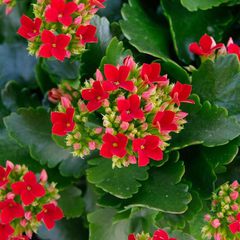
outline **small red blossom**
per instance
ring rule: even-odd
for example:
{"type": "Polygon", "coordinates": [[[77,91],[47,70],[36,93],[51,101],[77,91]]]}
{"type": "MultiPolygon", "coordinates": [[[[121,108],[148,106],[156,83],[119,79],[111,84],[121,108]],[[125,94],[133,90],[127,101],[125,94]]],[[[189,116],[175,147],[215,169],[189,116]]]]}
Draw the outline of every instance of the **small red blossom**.
{"type": "Polygon", "coordinates": [[[236,43],[235,45],[232,39],[233,38],[230,38],[227,45],[227,50],[228,54],[235,54],[237,55],[239,60],[240,60],[240,48],[236,43]]]}
{"type": "Polygon", "coordinates": [[[13,165],[10,161],[7,161],[6,166],[6,168],[2,168],[4,167],[0,166],[0,188],[3,188],[8,182],[8,177],[12,170],[14,166],[13,165]]]}
{"type": "Polygon", "coordinates": [[[178,128],[178,126],[176,122],[176,117],[174,112],[167,110],[165,111],[158,111],[153,120],[153,125],[158,128],[160,132],[165,132],[176,131],[178,128]]]}
{"type": "Polygon", "coordinates": [[[136,238],[134,234],[130,234],[128,237],[128,240],[136,240],[136,238]]]}
{"type": "Polygon", "coordinates": [[[96,6],[100,8],[104,8],[106,7],[102,4],[106,1],[104,0],[90,0],[90,5],[92,6],[96,6]]]}
{"type": "Polygon", "coordinates": [[[88,101],[87,105],[87,109],[91,112],[92,112],[100,108],[102,105],[105,99],[108,99],[109,95],[103,88],[102,84],[100,81],[96,81],[93,83],[93,87],[90,89],[86,89],[82,90],[81,94],[83,99],[88,101]]]}
{"type": "Polygon", "coordinates": [[[206,34],[204,34],[200,39],[199,44],[196,42],[190,44],[189,46],[189,50],[193,53],[198,55],[207,57],[213,54],[218,49],[222,48],[225,45],[221,43],[217,44],[216,44],[213,38],[206,34]]]}
{"type": "Polygon", "coordinates": [[[62,219],[64,215],[63,214],[62,210],[57,206],[53,203],[49,203],[51,204],[45,204],[41,212],[37,214],[37,220],[39,221],[43,221],[48,229],[50,230],[50,229],[54,228],[55,224],[55,221],[62,219]]]}
{"type": "Polygon", "coordinates": [[[168,80],[166,76],[160,76],[161,69],[161,65],[158,63],[154,63],[148,64],[144,63],[141,69],[141,70],[140,74],[142,79],[147,83],[151,84],[152,83],[158,83],[163,85],[167,85],[168,84],[168,80]]]}
{"type": "Polygon", "coordinates": [[[76,11],[78,7],[76,3],[72,2],[67,2],[66,4],[64,0],[51,0],[51,2],[49,6],[47,8],[45,13],[45,17],[47,22],[59,22],[66,26],[67,26],[71,25],[73,20],[71,14],[72,14],[76,11]]]}
{"type": "Polygon", "coordinates": [[[12,186],[11,186],[14,193],[21,196],[21,198],[22,202],[26,205],[29,205],[37,198],[43,197],[45,194],[45,190],[43,186],[37,182],[37,180],[35,175],[33,172],[29,171],[24,175],[23,180],[12,184],[12,186]]]}
{"type": "Polygon", "coordinates": [[[120,112],[121,120],[127,122],[129,122],[133,120],[134,119],[142,119],[144,118],[144,114],[142,110],[140,108],[140,99],[138,95],[137,94],[133,94],[127,99],[118,99],[117,102],[118,111],[120,112]]]}
{"type": "Polygon", "coordinates": [[[9,223],[16,218],[20,218],[24,216],[24,210],[21,204],[17,203],[12,199],[7,199],[7,200],[0,202],[0,207],[1,213],[0,215],[1,221],[3,224],[7,224],[9,223]]]}
{"type": "Polygon", "coordinates": [[[49,58],[53,56],[57,59],[61,61],[63,61],[67,54],[66,47],[68,46],[71,39],[69,36],[63,34],[55,35],[50,31],[48,30],[43,30],[41,37],[41,39],[43,43],[40,47],[38,55],[41,57],[45,58],[49,58]]]}
{"type": "Polygon", "coordinates": [[[240,232],[240,213],[238,213],[238,216],[237,214],[236,219],[233,223],[229,224],[229,228],[232,233],[235,234],[240,232]]]}
{"type": "Polygon", "coordinates": [[[105,64],[104,68],[104,72],[106,79],[107,80],[103,82],[103,86],[105,90],[110,91],[117,90],[115,89],[122,88],[128,91],[132,92],[134,88],[134,85],[132,81],[128,80],[127,79],[130,73],[130,68],[127,66],[121,66],[118,68],[110,64],[105,64]]]}
{"type": "Polygon", "coordinates": [[[23,15],[20,20],[21,24],[20,28],[18,30],[18,34],[22,36],[24,38],[28,39],[29,41],[33,41],[37,35],[38,36],[40,33],[40,27],[42,23],[42,20],[40,18],[36,18],[33,20],[25,15],[23,15]]]}
{"type": "Polygon", "coordinates": [[[170,95],[175,103],[176,103],[179,107],[181,102],[182,102],[194,104],[194,101],[188,98],[190,95],[192,90],[192,86],[187,84],[182,84],[179,82],[177,82],[174,86],[170,94],[170,95]]]}
{"type": "Polygon", "coordinates": [[[8,224],[4,224],[0,223],[0,232],[1,240],[9,240],[9,237],[14,233],[14,229],[8,224]]]}
{"type": "Polygon", "coordinates": [[[123,157],[126,155],[126,147],[128,142],[128,138],[123,134],[119,133],[117,135],[113,135],[109,133],[106,133],[103,137],[103,144],[100,151],[100,155],[107,158],[110,158],[114,156],[123,157]]]}
{"type": "Polygon", "coordinates": [[[67,108],[65,113],[61,112],[52,112],[51,115],[51,121],[53,125],[52,129],[52,133],[56,135],[63,136],[64,136],[69,132],[73,131],[73,130],[75,126],[75,122],[73,121],[74,111],[75,111],[74,108],[70,107],[68,108],[67,108]]]}
{"type": "Polygon", "coordinates": [[[83,45],[85,45],[87,43],[94,43],[98,42],[98,40],[96,36],[95,37],[96,33],[96,29],[97,30],[95,26],[91,25],[89,25],[83,26],[83,25],[79,27],[76,32],[76,36],[80,39],[80,43],[83,45]]]}
{"type": "Polygon", "coordinates": [[[163,230],[159,229],[160,230],[156,230],[154,233],[152,240],[176,240],[176,238],[169,238],[169,237],[168,233],[163,230]]]}
{"type": "Polygon", "coordinates": [[[160,138],[154,135],[148,135],[143,138],[134,139],[133,142],[133,151],[138,153],[138,165],[141,166],[145,166],[149,164],[150,160],[150,158],[156,161],[162,160],[163,158],[163,153],[159,146],[160,144],[160,138]]]}

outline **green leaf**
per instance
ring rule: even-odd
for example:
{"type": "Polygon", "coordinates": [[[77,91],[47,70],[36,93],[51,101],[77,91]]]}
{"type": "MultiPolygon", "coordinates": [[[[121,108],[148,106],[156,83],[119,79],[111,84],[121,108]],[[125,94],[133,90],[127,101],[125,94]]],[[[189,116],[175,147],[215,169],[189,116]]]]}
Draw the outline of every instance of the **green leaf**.
{"type": "Polygon", "coordinates": [[[96,15],[92,20],[91,23],[97,27],[97,31],[98,43],[94,44],[88,44],[87,46],[87,50],[81,55],[80,66],[80,71],[81,79],[88,79],[94,75],[96,71],[96,70],[99,66],[102,58],[105,54],[108,45],[111,40],[112,36],[110,29],[110,24],[108,20],[104,17],[100,18],[100,17],[96,15]]]}
{"type": "Polygon", "coordinates": [[[88,234],[86,229],[84,228],[82,220],[78,219],[73,219],[67,220],[63,219],[63,220],[57,222],[55,227],[54,229],[50,231],[46,229],[47,228],[42,225],[40,228],[38,232],[38,236],[43,240],[88,240],[88,234]]]}
{"type": "Polygon", "coordinates": [[[3,119],[9,134],[22,146],[29,148],[31,156],[42,164],[47,164],[51,168],[55,167],[60,163],[64,163],[63,167],[60,164],[60,169],[61,173],[65,176],[71,176],[78,177],[82,175],[83,169],[82,170],[83,165],[80,161],[84,161],[78,158],[74,158],[70,152],[60,147],[52,140],[51,135],[51,126],[49,113],[45,109],[41,108],[35,109],[30,108],[28,109],[23,108],[19,109],[18,113],[12,113],[7,117],[3,119]],[[69,161],[71,164],[71,168],[69,167],[65,169],[64,166],[68,166],[69,161]]]}
{"type": "Polygon", "coordinates": [[[225,30],[233,21],[233,17],[230,9],[226,8],[218,8],[210,10],[204,11],[190,12],[182,6],[179,0],[161,0],[162,5],[165,13],[169,21],[170,26],[175,49],[178,56],[183,62],[189,63],[193,58],[193,54],[190,54],[188,47],[190,43],[194,42],[198,42],[200,38],[204,33],[208,33],[214,37],[216,41],[220,41],[223,35],[225,30]]]}
{"type": "Polygon", "coordinates": [[[58,201],[59,206],[61,207],[64,213],[64,215],[67,219],[72,218],[76,218],[81,216],[84,210],[84,202],[82,196],[81,198],[82,192],[79,188],[72,186],[65,189],[61,192],[60,193],[60,198],[58,201]]]}
{"type": "Polygon", "coordinates": [[[191,196],[188,192],[188,187],[186,184],[180,183],[181,179],[184,174],[185,170],[183,162],[171,162],[167,161],[169,162],[163,166],[159,168],[151,168],[149,175],[149,179],[142,183],[142,187],[139,189],[138,193],[134,195],[131,199],[127,200],[124,203],[125,207],[144,207],[160,211],[171,213],[182,213],[186,211],[188,203],[191,201],[191,196]]]}
{"type": "Polygon", "coordinates": [[[39,96],[35,92],[30,90],[30,89],[25,87],[21,84],[15,81],[9,81],[5,86],[5,87],[1,92],[2,101],[6,108],[12,111],[16,111],[18,107],[30,107],[28,106],[36,107],[36,106],[40,105],[40,101],[39,96]]]}
{"type": "Polygon", "coordinates": [[[88,220],[90,223],[90,233],[89,240],[98,240],[102,239],[103,240],[122,240],[127,239],[130,232],[129,230],[130,226],[130,223],[128,219],[123,220],[113,224],[113,220],[116,213],[117,212],[113,209],[100,209],[88,215],[88,220]]]}
{"type": "Polygon", "coordinates": [[[120,24],[125,37],[129,40],[130,44],[137,48],[139,52],[145,53],[162,59],[168,59],[169,55],[169,37],[168,32],[161,23],[156,23],[153,18],[148,15],[145,9],[140,0],[129,0],[129,4],[124,4],[122,8],[122,15],[124,20],[120,21],[120,24]]]}
{"type": "Polygon", "coordinates": [[[223,146],[215,147],[208,148],[210,147],[196,146],[191,148],[191,152],[187,151],[187,148],[183,157],[185,162],[186,168],[186,178],[192,182],[194,188],[205,198],[209,197],[215,188],[215,183],[217,179],[217,174],[216,172],[218,168],[229,164],[233,161],[236,156],[238,152],[238,146],[233,141],[223,146]],[[194,165],[192,163],[194,159],[194,165]],[[198,170],[201,169],[201,171],[198,170]]]}
{"type": "Polygon", "coordinates": [[[227,143],[237,137],[240,133],[240,126],[237,121],[235,117],[229,116],[226,109],[217,106],[213,104],[212,105],[207,101],[200,105],[199,98],[195,95],[194,99],[196,104],[188,104],[183,107],[183,110],[189,113],[186,123],[183,130],[178,134],[173,134],[173,138],[170,145],[169,149],[179,149],[188,146],[196,144],[202,144],[209,147],[223,145],[227,143]]]}
{"type": "Polygon", "coordinates": [[[123,46],[123,43],[120,41],[115,37],[114,37],[109,44],[106,50],[106,54],[105,55],[102,59],[100,65],[100,70],[103,71],[104,64],[112,64],[116,66],[119,64],[122,64],[125,57],[132,54],[130,50],[125,50],[123,46]]]}
{"type": "Polygon", "coordinates": [[[199,9],[204,10],[210,9],[211,8],[216,7],[224,3],[230,3],[233,1],[231,0],[210,0],[212,1],[206,0],[181,0],[182,5],[188,9],[190,11],[195,11],[199,9]]]}
{"type": "Polygon", "coordinates": [[[94,184],[98,187],[107,192],[119,198],[125,199],[131,197],[135,193],[137,193],[138,189],[142,184],[138,181],[145,181],[148,177],[147,169],[149,168],[145,167],[140,168],[135,165],[131,165],[127,167],[119,168],[112,169],[112,161],[109,159],[101,158],[97,158],[87,162],[92,165],[87,171],[87,178],[89,182],[94,184]]]}
{"type": "Polygon", "coordinates": [[[21,43],[9,44],[4,43],[0,45],[0,77],[1,75],[0,87],[3,87],[6,82],[13,79],[22,83],[27,83],[34,86],[35,84],[34,69],[33,71],[36,61],[37,60],[33,57],[29,56],[26,50],[26,45],[21,43]]]}
{"type": "Polygon", "coordinates": [[[224,56],[220,56],[215,62],[208,60],[201,64],[200,68],[193,72],[192,79],[193,91],[199,95],[202,100],[207,100],[220,106],[227,108],[229,115],[236,115],[240,121],[240,117],[240,65],[238,59],[236,55],[228,55],[224,56]]]}

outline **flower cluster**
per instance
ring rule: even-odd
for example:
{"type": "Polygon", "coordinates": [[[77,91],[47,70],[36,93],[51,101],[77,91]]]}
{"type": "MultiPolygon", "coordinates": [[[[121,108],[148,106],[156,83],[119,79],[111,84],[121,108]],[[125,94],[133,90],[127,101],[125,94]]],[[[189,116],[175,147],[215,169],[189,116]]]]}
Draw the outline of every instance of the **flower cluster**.
{"type": "Polygon", "coordinates": [[[176,238],[170,238],[167,232],[161,229],[159,229],[154,232],[153,237],[152,237],[148,234],[143,233],[135,235],[136,234],[131,234],[128,236],[128,240],[176,240],[176,238]]]}
{"type": "Polygon", "coordinates": [[[239,60],[240,60],[240,47],[236,44],[233,41],[230,37],[226,47],[223,43],[216,43],[213,37],[210,36],[206,34],[204,34],[200,39],[199,43],[195,42],[190,44],[189,46],[189,50],[193,53],[200,56],[203,61],[206,59],[215,59],[217,53],[218,55],[235,54],[237,55],[239,60]],[[218,49],[218,53],[217,51],[218,49]]]}
{"type": "Polygon", "coordinates": [[[98,41],[96,35],[96,27],[90,24],[90,21],[99,8],[103,8],[103,2],[106,0],[88,0],[84,1],[80,0],[67,1],[63,0],[38,0],[36,4],[33,5],[35,19],[31,19],[24,14],[21,18],[21,25],[17,33],[29,41],[28,49],[31,55],[35,55],[40,57],[47,58],[54,57],[62,62],[66,57],[67,58],[81,54],[85,49],[85,43],[94,43],[98,41]]]}
{"type": "Polygon", "coordinates": [[[5,12],[7,15],[11,13],[12,11],[12,10],[16,4],[16,0],[0,0],[0,5],[5,5],[6,9],[5,8],[5,12]]]}
{"type": "Polygon", "coordinates": [[[52,229],[55,225],[55,221],[63,218],[63,212],[57,205],[56,200],[58,199],[59,195],[54,183],[50,184],[47,184],[47,174],[45,170],[42,171],[40,175],[40,181],[38,181],[36,176],[33,172],[28,170],[26,166],[15,165],[7,160],[5,168],[0,165],[0,232],[1,240],[27,240],[32,237],[32,233],[37,231],[42,221],[48,229],[52,229]]]}
{"type": "Polygon", "coordinates": [[[150,159],[157,161],[163,160],[163,151],[167,145],[167,141],[171,138],[170,133],[174,132],[178,133],[183,127],[187,113],[181,111],[180,106],[182,102],[189,103],[195,103],[188,98],[191,92],[191,86],[178,82],[174,84],[170,84],[167,75],[160,76],[161,66],[159,63],[144,64],[140,67],[135,63],[132,57],[128,56],[124,61],[123,65],[117,67],[110,64],[104,65],[104,76],[98,69],[96,73],[96,80],[86,81],[84,86],[77,90],[65,86],[66,91],[54,89],[49,93],[49,98],[55,102],[60,100],[57,111],[51,113],[52,129],[53,134],[62,136],[66,136],[66,145],[72,148],[74,155],[82,157],[89,154],[90,150],[99,149],[101,156],[112,159],[113,165],[119,167],[137,163],[138,159],[138,166],[145,166],[150,163],[150,159]]]}
{"type": "Polygon", "coordinates": [[[213,194],[213,198],[212,202],[211,211],[208,215],[207,213],[204,218],[207,224],[202,228],[202,235],[203,239],[226,240],[236,240],[240,239],[240,197],[239,195],[240,191],[240,187],[239,182],[235,181],[231,184],[226,183],[221,186],[218,192],[213,194]]]}

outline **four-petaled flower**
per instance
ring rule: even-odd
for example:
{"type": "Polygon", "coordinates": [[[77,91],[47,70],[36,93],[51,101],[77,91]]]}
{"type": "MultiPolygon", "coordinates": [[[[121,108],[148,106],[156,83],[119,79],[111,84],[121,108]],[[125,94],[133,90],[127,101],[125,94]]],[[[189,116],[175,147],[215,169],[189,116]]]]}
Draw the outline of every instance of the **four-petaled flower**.
{"type": "Polygon", "coordinates": [[[126,155],[126,147],[128,142],[128,138],[123,134],[119,133],[117,135],[113,135],[109,133],[106,133],[103,137],[103,144],[100,151],[100,155],[107,158],[110,158],[114,156],[123,157],[126,155]]]}
{"type": "Polygon", "coordinates": [[[85,45],[87,43],[96,43],[98,40],[96,36],[95,37],[96,31],[96,27],[92,25],[88,25],[84,26],[83,25],[79,27],[76,32],[76,36],[80,39],[80,43],[83,45],[85,45]]]}
{"type": "Polygon", "coordinates": [[[102,105],[105,99],[108,99],[109,95],[103,88],[102,84],[100,81],[96,81],[93,83],[93,87],[90,89],[86,89],[82,90],[81,94],[83,99],[88,101],[87,105],[87,109],[91,112],[92,112],[100,108],[102,105]]]}
{"type": "Polygon", "coordinates": [[[74,108],[70,107],[68,108],[67,108],[65,113],[61,112],[52,112],[51,115],[51,121],[53,125],[52,129],[52,133],[56,135],[63,136],[64,136],[69,132],[73,131],[73,130],[75,126],[75,122],[73,121],[74,111],[75,111],[74,108]]]}
{"type": "Polygon", "coordinates": [[[21,24],[20,28],[19,28],[17,33],[23,37],[29,40],[29,41],[33,41],[40,33],[40,28],[42,21],[40,18],[36,18],[33,20],[25,15],[23,15],[20,20],[21,24]]]}
{"type": "Polygon", "coordinates": [[[221,43],[216,44],[216,43],[213,38],[206,34],[204,34],[200,39],[199,44],[196,42],[190,44],[189,46],[189,50],[193,53],[198,55],[207,57],[213,54],[218,49],[222,48],[224,45],[221,43]]]}
{"type": "Polygon", "coordinates": [[[133,151],[138,153],[138,165],[141,166],[145,166],[149,164],[150,160],[150,158],[154,160],[159,161],[163,159],[163,153],[159,146],[161,142],[159,138],[160,137],[158,137],[154,135],[148,135],[143,138],[134,139],[133,142],[133,151]]]}
{"type": "Polygon", "coordinates": [[[14,233],[14,229],[8,224],[4,224],[0,223],[0,232],[1,240],[9,240],[9,237],[14,233]]]}
{"type": "Polygon", "coordinates": [[[64,34],[54,35],[51,31],[47,30],[45,30],[42,32],[41,39],[43,43],[40,47],[38,55],[41,57],[45,58],[49,58],[53,56],[58,59],[58,60],[63,61],[67,54],[66,47],[68,46],[71,39],[70,37],[64,34]]]}
{"type": "Polygon", "coordinates": [[[49,6],[47,8],[45,12],[46,21],[49,22],[59,22],[66,26],[67,26],[71,25],[73,20],[71,14],[72,14],[76,11],[78,7],[76,3],[72,2],[67,2],[66,4],[64,0],[51,0],[51,2],[49,6]]]}
{"type": "Polygon", "coordinates": [[[140,99],[138,95],[136,94],[132,94],[128,99],[122,98],[117,100],[117,104],[118,110],[120,113],[121,119],[122,121],[129,122],[133,120],[134,119],[142,119],[144,118],[144,114],[142,110],[140,108],[140,99]]]}
{"type": "Polygon", "coordinates": [[[160,76],[161,69],[161,65],[158,63],[154,63],[148,64],[144,63],[141,69],[141,70],[140,74],[142,79],[147,83],[149,84],[154,83],[158,83],[162,85],[166,85],[168,84],[168,80],[166,76],[160,76]]]}
{"type": "Polygon", "coordinates": [[[240,232],[240,213],[238,213],[236,217],[236,219],[233,223],[229,224],[229,228],[232,233],[235,234],[240,232]]]}
{"type": "Polygon", "coordinates": [[[165,132],[176,131],[178,128],[178,126],[176,122],[176,117],[174,112],[169,110],[164,110],[166,111],[158,111],[153,120],[153,125],[158,128],[160,132],[165,132]]]}
{"type": "Polygon", "coordinates": [[[112,91],[118,89],[118,88],[122,88],[128,91],[132,92],[134,89],[134,85],[132,81],[127,79],[130,73],[130,68],[127,66],[121,66],[118,68],[110,64],[105,64],[104,67],[104,72],[106,79],[106,81],[103,81],[103,85],[104,89],[108,91],[112,91]]]}
{"type": "Polygon", "coordinates": [[[50,230],[51,229],[55,226],[55,221],[58,220],[62,219],[64,215],[63,214],[62,210],[57,206],[53,203],[51,203],[43,206],[43,208],[41,212],[37,214],[37,220],[39,221],[43,221],[48,229],[50,230]]]}
{"type": "Polygon", "coordinates": [[[1,221],[3,224],[7,224],[9,223],[16,218],[20,218],[24,216],[24,210],[21,204],[17,203],[12,199],[7,199],[7,200],[0,202],[0,207],[1,213],[0,215],[1,221]]]}
{"type": "Polygon", "coordinates": [[[26,205],[29,205],[34,202],[35,199],[38,198],[43,197],[45,194],[45,190],[43,186],[37,182],[37,180],[35,175],[33,172],[29,171],[24,175],[23,180],[12,184],[12,186],[11,186],[14,193],[21,196],[21,198],[22,202],[26,205]]]}
{"type": "Polygon", "coordinates": [[[177,82],[174,86],[170,94],[170,95],[175,103],[176,103],[179,107],[181,102],[182,102],[194,104],[194,101],[188,98],[190,95],[192,90],[192,86],[187,84],[182,84],[179,82],[177,82]]]}

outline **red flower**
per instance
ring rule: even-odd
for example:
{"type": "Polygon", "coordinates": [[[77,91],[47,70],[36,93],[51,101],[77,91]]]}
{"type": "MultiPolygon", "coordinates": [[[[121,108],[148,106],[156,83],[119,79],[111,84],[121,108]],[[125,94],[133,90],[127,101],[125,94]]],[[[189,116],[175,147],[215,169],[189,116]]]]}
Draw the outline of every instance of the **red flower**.
{"type": "Polygon", "coordinates": [[[136,240],[136,238],[134,234],[130,234],[128,237],[128,240],[136,240]]]}
{"type": "Polygon", "coordinates": [[[119,69],[116,67],[110,64],[106,64],[104,67],[104,73],[106,77],[106,81],[103,82],[103,86],[107,91],[111,91],[115,90],[119,88],[122,88],[128,91],[133,91],[134,87],[134,85],[132,81],[128,81],[127,79],[129,75],[130,71],[130,68],[127,66],[120,66],[119,69]]]}
{"type": "Polygon", "coordinates": [[[194,104],[194,101],[187,98],[190,96],[192,90],[192,86],[187,84],[182,84],[179,82],[177,82],[174,86],[170,94],[170,95],[175,103],[179,106],[180,106],[180,103],[183,102],[194,104]]]}
{"type": "Polygon", "coordinates": [[[162,160],[163,156],[163,152],[162,151],[159,147],[160,143],[160,138],[154,135],[148,135],[143,138],[135,139],[133,141],[133,151],[138,152],[138,165],[141,166],[145,166],[150,163],[148,162],[150,161],[149,158],[150,158],[157,161],[162,160]]]}
{"type": "Polygon", "coordinates": [[[95,26],[91,25],[87,25],[85,26],[81,26],[77,29],[76,34],[76,36],[80,38],[80,42],[83,46],[84,45],[87,43],[96,43],[98,40],[96,36],[95,37],[96,31],[97,30],[95,26]]]}
{"type": "Polygon", "coordinates": [[[24,210],[21,204],[16,203],[13,199],[7,199],[7,200],[0,202],[0,207],[1,213],[0,218],[1,216],[1,221],[3,224],[7,224],[9,223],[16,218],[20,218],[24,216],[24,210]]]}
{"type": "Polygon", "coordinates": [[[8,182],[8,177],[12,170],[14,166],[13,165],[10,161],[7,161],[6,165],[6,169],[1,166],[0,167],[0,188],[5,186],[8,182]]]}
{"type": "Polygon", "coordinates": [[[103,88],[103,87],[100,81],[95,81],[93,84],[93,88],[89,89],[85,89],[81,91],[82,97],[83,99],[89,101],[87,104],[87,107],[90,112],[92,112],[100,108],[102,105],[105,99],[108,99],[109,95],[103,88]]]}
{"type": "Polygon", "coordinates": [[[235,234],[239,232],[240,232],[240,213],[238,213],[236,217],[236,221],[232,222],[234,223],[229,224],[229,228],[232,233],[235,234]]]}
{"type": "Polygon", "coordinates": [[[37,220],[39,221],[43,221],[48,229],[50,230],[50,229],[54,228],[55,224],[55,221],[58,220],[62,219],[64,215],[63,214],[62,210],[59,207],[52,203],[48,204],[45,204],[41,212],[37,214],[37,220]]]}
{"type": "Polygon", "coordinates": [[[42,22],[40,18],[36,18],[33,20],[25,15],[23,15],[20,20],[21,24],[20,28],[18,30],[18,34],[27,39],[31,41],[33,41],[35,37],[39,35],[40,33],[40,27],[42,22]]]}
{"type": "Polygon", "coordinates": [[[138,95],[134,94],[127,99],[118,99],[117,102],[118,111],[120,112],[121,116],[121,120],[124,121],[129,122],[133,120],[134,119],[143,119],[144,117],[143,111],[140,108],[140,100],[138,95]]]}
{"type": "Polygon", "coordinates": [[[50,6],[48,6],[45,13],[46,21],[49,22],[59,22],[66,26],[67,26],[71,25],[73,20],[71,16],[77,9],[78,8],[76,3],[72,2],[67,2],[66,4],[64,0],[51,0],[51,2],[50,6]]]}
{"type": "Polygon", "coordinates": [[[160,83],[164,85],[168,84],[168,80],[167,77],[163,76],[160,76],[161,66],[159,63],[154,63],[148,64],[144,63],[141,69],[140,75],[143,80],[148,83],[153,83],[155,82],[160,83]]]}
{"type": "Polygon", "coordinates": [[[90,0],[90,5],[92,6],[96,6],[100,8],[104,8],[106,7],[102,4],[106,1],[104,0],[90,0]]]}
{"type": "Polygon", "coordinates": [[[176,131],[178,128],[176,121],[175,114],[174,112],[167,110],[165,111],[158,111],[153,120],[153,125],[157,127],[160,130],[158,131],[165,132],[176,131]]]}
{"type": "Polygon", "coordinates": [[[235,54],[237,55],[239,60],[240,60],[240,48],[236,43],[235,45],[232,39],[233,38],[230,38],[227,45],[227,50],[228,54],[235,54]]]}
{"type": "Polygon", "coordinates": [[[52,57],[53,56],[58,59],[58,60],[63,61],[66,56],[67,53],[66,48],[69,44],[70,40],[71,40],[69,36],[62,34],[60,34],[56,36],[50,31],[48,30],[43,30],[42,34],[41,39],[43,43],[40,47],[38,55],[41,57],[48,58],[52,57]]]}
{"type": "Polygon", "coordinates": [[[73,131],[75,124],[73,120],[74,112],[74,108],[70,107],[66,109],[66,113],[60,112],[52,112],[51,115],[51,121],[53,125],[52,129],[52,133],[56,135],[63,136],[64,136],[69,132],[73,131]]]}
{"type": "Polygon", "coordinates": [[[174,238],[169,238],[169,235],[163,230],[160,229],[156,231],[155,230],[152,240],[177,240],[174,238]]]}
{"type": "Polygon", "coordinates": [[[37,180],[35,175],[33,172],[29,171],[24,175],[23,180],[12,184],[12,186],[11,186],[14,193],[20,195],[21,197],[22,202],[26,205],[29,205],[37,198],[43,197],[45,194],[45,190],[43,186],[37,182],[37,180]]]}
{"type": "Polygon", "coordinates": [[[9,240],[9,237],[14,233],[14,229],[8,224],[4,224],[0,223],[0,232],[1,240],[9,240]]]}
{"type": "Polygon", "coordinates": [[[189,50],[193,53],[202,56],[206,56],[206,57],[210,55],[214,54],[215,50],[216,50],[224,46],[222,43],[216,44],[213,38],[206,34],[205,34],[200,38],[199,45],[197,42],[191,43],[189,46],[189,50]]]}
{"type": "Polygon", "coordinates": [[[103,137],[103,144],[100,151],[100,155],[107,158],[110,158],[114,156],[117,156],[121,158],[125,156],[127,152],[126,151],[126,147],[128,142],[128,138],[123,134],[119,133],[116,135],[115,136],[109,133],[106,133],[103,137]]]}

